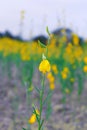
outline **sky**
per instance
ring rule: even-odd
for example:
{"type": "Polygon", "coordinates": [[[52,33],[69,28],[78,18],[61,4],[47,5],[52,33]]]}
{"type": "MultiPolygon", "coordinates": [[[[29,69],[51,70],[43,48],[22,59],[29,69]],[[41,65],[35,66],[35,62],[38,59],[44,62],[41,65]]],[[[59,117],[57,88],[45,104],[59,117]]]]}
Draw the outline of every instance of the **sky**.
{"type": "Polygon", "coordinates": [[[51,32],[58,28],[63,27],[69,28],[79,35],[84,37],[87,38],[87,13],[86,15],[87,9],[87,0],[4,0],[2,1],[0,0],[0,32],[4,32],[4,31],[8,30],[14,34],[14,35],[18,35],[20,34],[20,30],[22,30],[22,32],[21,34],[24,38],[29,39],[40,34],[47,35],[46,30],[47,25],[48,27],[50,32],[51,32]],[[24,10],[25,14],[24,12],[23,26],[20,26],[21,20],[21,11],[24,10]]]}

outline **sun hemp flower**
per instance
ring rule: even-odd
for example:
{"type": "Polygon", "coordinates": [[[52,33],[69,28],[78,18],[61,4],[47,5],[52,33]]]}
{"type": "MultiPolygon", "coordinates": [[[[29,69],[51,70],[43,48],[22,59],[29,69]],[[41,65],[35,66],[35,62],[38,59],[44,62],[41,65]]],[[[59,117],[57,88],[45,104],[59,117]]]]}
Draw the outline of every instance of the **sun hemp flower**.
{"type": "Polygon", "coordinates": [[[36,121],[36,115],[34,114],[33,113],[28,121],[30,124],[34,124],[36,121]]]}
{"type": "Polygon", "coordinates": [[[42,55],[42,59],[43,59],[40,64],[39,67],[39,71],[41,71],[44,75],[46,72],[50,72],[51,68],[51,66],[49,62],[44,55],[42,55]]]}
{"type": "Polygon", "coordinates": [[[53,83],[50,84],[50,89],[53,90],[55,89],[55,84],[53,83]]]}
{"type": "Polygon", "coordinates": [[[87,72],[87,66],[86,64],[83,68],[83,70],[86,74],[87,72]]]}
{"type": "Polygon", "coordinates": [[[36,109],[36,113],[35,115],[35,113],[32,114],[28,121],[29,124],[34,124],[36,121],[36,115],[37,113],[38,116],[40,113],[38,109],[36,109]]]}
{"type": "Polygon", "coordinates": [[[41,71],[44,75],[46,72],[50,72],[51,68],[49,61],[45,59],[46,60],[42,60],[39,66],[39,71],[41,71]]]}
{"type": "Polygon", "coordinates": [[[87,56],[85,56],[84,59],[83,59],[85,64],[87,64],[87,56]]]}

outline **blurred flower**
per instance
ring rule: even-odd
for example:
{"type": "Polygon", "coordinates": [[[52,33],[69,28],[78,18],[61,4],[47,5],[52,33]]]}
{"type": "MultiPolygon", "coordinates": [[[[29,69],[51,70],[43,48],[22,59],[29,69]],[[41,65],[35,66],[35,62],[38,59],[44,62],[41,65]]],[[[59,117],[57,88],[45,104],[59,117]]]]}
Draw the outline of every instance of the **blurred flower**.
{"type": "Polygon", "coordinates": [[[73,34],[73,41],[74,45],[77,45],[75,46],[79,45],[79,37],[75,34],[73,34]]]}
{"type": "Polygon", "coordinates": [[[62,78],[65,79],[67,78],[67,74],[65,72],[61,72],[62,78]]]}
{"type": "Polygon", "coordinates": [[[69,73],[69,71],[68,67],[64,67],[62,72],[61,73],[63,79],[66,79],[69,73]]]}
{"type": "Polygon", "coordinates": [[[74,78],[70,78],[70,82],[74,82],[76,80],[74,78]]]}
{"type": "Polygon", "coordinates": [[[54,90],[55,88],[55,84],[54,83],[55,79],[51,72],[50,71],[47,75],[47,77],[49,81],[50,86],[49,84],[51,90],[54,90]]]}
{"type": "Polygon", "coordinates": [[[47,75],[47,77],[50,83],[52,83],[56,80],[55,79],[51,72],[50,71],[47,75]]]}
{"type": "Polygon", "coordinates": [[[56,65],[54,63],[51,68],[52,68],[53,72],[56,74],[58,74],[58,70],[56,65]]]}
{"type": "Polygon", "coordinates": [[[47,75],[47,77],[49,80],[52,76],[52,73],[50,71],[47,75]]]}
{"type": "Polygon", "coordinates": [[[87,63],[87,56],[85,56],[83,60],[86,65],[87,63]]]}
{"type": "Polygon", "coordinates": [[[30,60],[30,54],[28,45],[24,44],[23,44],[20,49],[20,51],[21,59],[25,61],[28,60],[30,60]]]}
{"type": "Polygon", "coordinates": [[[55,84],[53,83],[50,84],[50,89],[53,90],[55,89],[55,84]]]}
{"type": "Polygon", "coordinates": [[[66,87],[65,91],[68,95],[70,92],[71,91],[67,88],[66,87]]]}
{"type": "Polygon", "coordinates": [[[87,72],[87,66],[86,64],[83,68],[83,70],[86,74],[87,72]]]}
{"type": "Polygon", "coordinates": [[[64,67],[63,71],[66,73],[69,73],[69,71],[68,67],[64,67]]]}

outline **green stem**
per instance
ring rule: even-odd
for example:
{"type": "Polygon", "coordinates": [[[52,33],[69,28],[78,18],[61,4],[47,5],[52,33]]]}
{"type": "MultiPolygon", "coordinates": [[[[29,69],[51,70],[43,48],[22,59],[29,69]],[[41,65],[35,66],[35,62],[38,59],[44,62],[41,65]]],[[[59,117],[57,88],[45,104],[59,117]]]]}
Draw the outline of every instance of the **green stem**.
{"type": "Polygon", "coordinates": [[[42,115],[43,103],[44,90],[45,77],[45,74],[43,74],[42,84],[42,88],[40,92],[40,112],[39,125],[38,130],[41,130],[42,126],[42,115]]]}

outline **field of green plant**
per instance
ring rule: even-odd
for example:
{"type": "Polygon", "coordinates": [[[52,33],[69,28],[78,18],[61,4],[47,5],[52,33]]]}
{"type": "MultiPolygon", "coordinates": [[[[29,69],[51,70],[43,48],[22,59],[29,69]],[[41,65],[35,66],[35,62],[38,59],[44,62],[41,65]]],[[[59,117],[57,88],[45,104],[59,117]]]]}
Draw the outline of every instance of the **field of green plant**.
{"type": "Polygon", "coordinates": [[[87,100],[86,102],[87,96],[87,42],[85,39],[81,42],[77,34],[72,33],[72,36],[70,40],[67,38],[65,30],[61,30],[63,34],[61,37],[59,37],[49,33],[47,28],[48,38],[47,43],[42,43],[38,38],[38,41],[25,42],[23,41],[13,40],[7,37],[0,38],[0,126],[1,130],[86,130],[87,128],[87,100]]]}

